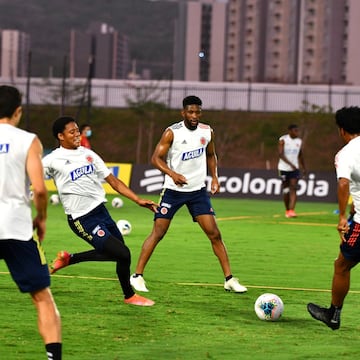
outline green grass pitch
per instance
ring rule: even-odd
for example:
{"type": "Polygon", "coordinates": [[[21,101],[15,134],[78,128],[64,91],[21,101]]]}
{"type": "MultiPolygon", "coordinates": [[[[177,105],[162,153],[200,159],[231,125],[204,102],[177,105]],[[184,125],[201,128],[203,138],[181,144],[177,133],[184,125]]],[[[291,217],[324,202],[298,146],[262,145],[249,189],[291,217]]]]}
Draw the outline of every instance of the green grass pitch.
{"type": "MultiPolygon", "coordinates": [[[[214,196],[213,201],[219,226],[228,250],[233,273],[249,289],[246,294],[226,293],[223,288],[223,274],[209,242],[197,224],[193,223],[185,207],[175,217],[168,233],[156,249],[145,271],[145,277],[150,292],[146,295],[156,302],[155,306],[147,308],[125,305],[116,279],[114,263],[81,263],[64,269],[52,276],[52,290],[62,316],[63,330],[63,359],[68,360],[191,360],[212,359],[216,360],[259,359],[357,359],[360,326],[359,317],[360,276],[356,267],[353,271],[351,289],[345,302],[340,330],[332,331],[323,324],[312,319],[305,309],[309,301],[329,306],[333,262],[338,252],[339,238],[336,231],[337,216],[333,213],[337,204],[309,203],[299,202],[297,206],[298,219],[285,219],[282,201],[218,199],[214,196]],[[273,323],[258,320],[254,311],[254,302],[263,292],[273,292],[281,297],[285,307],[281,320],[273,323]]],[[[36,314],[29,297],[18,292],[8,273],[3,260],[0,264],[0,293],[2,305],[0,325],[0,359],[15,360],[21,359],[34,360],[45,359],[44,348],[36,327],[36,314]]],[[[43,244],[49,261],[61,250],[80,251],[90,249],[86,243],[71,233],[61,206],[49,206],[47,236],[43,244]]],[[[124,206],[119,209],[111,208],[109,195],[109,208],[114,220],[127,219],[132,225],[132,233],[124,238],[132,253],[132,270],[133,272],[142,243],[152,228],[152,213],[124,199],[124,206]]]]}

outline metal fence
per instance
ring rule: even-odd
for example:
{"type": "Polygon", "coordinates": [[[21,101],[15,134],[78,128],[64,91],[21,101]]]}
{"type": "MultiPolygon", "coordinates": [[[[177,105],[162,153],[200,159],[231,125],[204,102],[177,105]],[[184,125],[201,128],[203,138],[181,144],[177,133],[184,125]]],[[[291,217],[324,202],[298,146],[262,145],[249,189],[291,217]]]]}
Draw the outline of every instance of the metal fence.
{"type": "Polygon", "coordinates": [[[91,105],[97,107],[104,107],[125,108],[129,106],[129,101],[137,102],[152,101],[165,104],[169,108],[180,109],[183,97],[192,94],[199,96],[203,101],[204,109],[240,111],[279,112],[308,111],[333,111],[344,106],[353,106],[360,105],[360,87],[331,85],[292,85],[257,83],[219,83],[172,81],[147,81],[109,80],[93,79],[90,83],[85,79],[49,79],[33,78],[28,81],[26,78],[17,78],[12,80],[0,78],[0,84],[10,84],[18,87],[26,97],[30,104],[47,104],[73,106],[89,98],[85,95],[91,92],[91,105]]]}

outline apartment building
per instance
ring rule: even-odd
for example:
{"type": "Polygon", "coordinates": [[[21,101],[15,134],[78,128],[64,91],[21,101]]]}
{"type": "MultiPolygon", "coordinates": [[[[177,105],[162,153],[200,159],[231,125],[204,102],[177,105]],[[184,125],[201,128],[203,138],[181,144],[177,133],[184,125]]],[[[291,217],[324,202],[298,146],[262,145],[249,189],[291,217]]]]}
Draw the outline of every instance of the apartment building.
{"type": "Polygon", "coordinates": [[[360,58],[360,52],[357,42],[359,28],[357,17],[360,12],[360,1],[355,0],[194,0],[179,3],[179,21],[177,25],[175,41],[175,61],[174,66],[176,78],[185,80],[216,81],[236,82],[241,81],[286,83],[335,84],[360,84],[360,77],[357,70],[360,58]]]}
{"type": "Polygon", "coordinates": [[[228,25],[228,37],[231,41],[228,46],[226,55],[228,59],[226,66],[226,81],[246,81],[292,83],[346,83],[346,74],[344,56],[346,52],[346,36],[348,29],[348,24],[347,20],[349,11],[348,1],[328,0],[229,0],[228,7],[229,20],[228,25]],[[233,54],[238,60],[234,61],[233,54]]]}
{"type": "Polygon", "coordinates": [[[130,70],[130,57],[129,53],[128,40],[127,36],[121,34],[112,27],[105,23],[95,22],[89,26],[88,30],[84,32],[72,29],[70,36],[70,78],[81,78],[90,76],[95,78],[110,79],[126,79],[130,70]]]}
{"type": "Polygon", "coordinates": [[[197,0],[199,1],[179,2],[179,14],[175,29],[174,55],[173,66],[173,77],[178,80],[201,81],[224,81],[225,58],[224,56],[226,49],[227,5],[225,1],[213,0],[197,0]]]}
{"type": "Polygon", "coordinates": [[[29,59],[30,45],[30,35],[26,33],[16,30],[5,29],[0,31],[0,76],[6,78],[23,77],[27,77],[29,59]]]}

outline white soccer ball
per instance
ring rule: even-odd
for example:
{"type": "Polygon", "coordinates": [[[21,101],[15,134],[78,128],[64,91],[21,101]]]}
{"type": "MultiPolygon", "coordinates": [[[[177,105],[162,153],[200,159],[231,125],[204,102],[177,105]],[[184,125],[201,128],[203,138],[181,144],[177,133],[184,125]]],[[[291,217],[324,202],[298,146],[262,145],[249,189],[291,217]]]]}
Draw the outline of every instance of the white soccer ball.
{"type": "Polygon", "coordinates": [[[60,201],[58,194],[53,194],[51,195],[49,200],[52,205],[57,205],[61,202],[60,201]]]}
{"type": "Polygon", "coordinates": [[[123,236],[128,235],[131,233],[132,227],[129,221],[121,219],[122,220],[118,220],[117,223],[116,222],[118,228],[123,236]]]}
{"type": "Polygon", "coordinates": [[[279,320],[282,314],[284,309],[284,305],[282,299],[278,296],[274,294],[270,293],[264,293],[258,297],[256,301],[254,306],[255,312],[259,319],[269,321],[275,321],[279,320]]]}
{"type": "Polygon", "coordinates": [[[112,201],[111,203],[114,208],[121,208],[123,205],[124,204],[122,199],[118,197],[115,197],[112,201]]]}

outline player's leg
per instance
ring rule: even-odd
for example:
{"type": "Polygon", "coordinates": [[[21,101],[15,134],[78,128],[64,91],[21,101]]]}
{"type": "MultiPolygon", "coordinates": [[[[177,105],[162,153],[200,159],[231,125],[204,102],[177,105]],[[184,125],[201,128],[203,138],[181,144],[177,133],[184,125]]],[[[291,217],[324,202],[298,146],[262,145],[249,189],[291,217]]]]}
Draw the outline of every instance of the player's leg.
{"type": "Polygon", "coordinates": [[[55,303],[50,289],[46,288],[38,291],[31,292],[31,297],[34,304],[37,310],[38,318],[38,327],[40,335],[41,335],[46,346],[47,351],[53,353],[53,359],[61,359],[61,322],[60,315],[57,308],[55,303]]]}
{"type": "MultiPolygon", "coordinates": [[[[68,216],[68,224],[72,231],[79,237],[88,242],[90,246],[94,247],[96,249],[75,253],[70,253],[63,250],[58,253],[56,258],[51,263],[49,267],[51,274],[67,266],[83,262],[94,261],[117,261],[110,255],[102,251],[104,241],[110,234],[115,233],[115,235],[124,246],[124,242],[122,236],[115,223],[111,218],[107,210],[103,204],[86,215],[80,218],[74,220],[71,216],[68,216]]],[[[126,256],[126,248],[124,251],[124,256],[126,256]]]]}
{"type": "Polygon", "coordinates": [[[145,240],[142,246],[141,250],[136,267],[136,274],[143,274],[145,267],[149,260],[153,252],[160,241],[165,235],[170,225],[171,219],[157,218],[154,222],[152,230],[149,236],[145,240]]]}
{"type": "Polygon", "coordinates": [[[112,261],[116,262],[116,271],[123,291],[126,299],[133,296],[134,292],[129,282],[131,257],[130,250],[126,245],[120,232],[107,210],[104,206],[100,206],[89,215],[76,220],[68,219],[69,225],[75,234],[83,239],[93,246],[95,250],[72,254],[70,257],[69,264],[73,264],[86,261],[112,261]]]}
{"type": "Polygon", "coordinates": [[[340,317],[344,300],[349,290],[350,284],[350,273],[352,268],[357,265],[360,259],[360,224],[354,222],[350,227],[349,231],[345,235],[345,241],[340,244],[340,252],[334,263],[334,271],[332,283],[332,294],[330,308],[325,308],[315,304],[311,303],[308,304],[307,308],[312,317],[323,322],[332,329],[335,330],[340,328],[340,317]]]}
{"type": "Polygon", "coordinates": [[[60,316],[50,290],[50,278],[45,256],[42,248],[38,241],[32,239],[28,241],[19,241],[15,240],[1,241],[1,246],[4,251],[4,259],[15,282],[22,293],[29,293],[36,308],[38,316],[38,326],[39,332],[43,339],[47,352],[52,354],[54,360],[61,360],[61,323],[60,316]]]}
{"type": "Polygon", "coordinates": [[[131,256],[129,248],[121,241],[116,237],[110,234],[104,242],[102,253],[107,260],[114,261],[116,262],[116,272],[125,298],[129,298],[135,294],[131,286],[130,281],[130,270],[131,256]]]}
{"type": "Polygon", "coordinates": [[[141,251],[138,259],[136,267],[135,272],[130,278],[130,282],[134,289],[138,291],[148,292],[145,281],[143,275],[145,268],[151,256],[157,245],[166,233],[170,225],[171,219],[156,218],[154,222],[152,231],[148,237],[147,237],[142,245],[141,251]]]}
{"type": "Polygon", "coordinates": [[[345,298],[348,292],[350,285],[350,273],[351,269],[356,263],[349,261],[345,259],[340,251],[338,258],[334,261],[334,271],[332,283],[332,292],[331,303],[329,308],[323,307],[313,303],[309,303],[307,306],[308,311],[313,318],[320,321],[324,323],[333,330],[339,329],[340,325],[340,317],[343,304],[345,298]]]}
{"type": "Polygon", "coordinates": [[[334,271],[332,283],[332,304],[337,307],[342,307],[345,298],[349,290],[350,286],[350,276],[351,270],[356,264],[355,262],[345,259],[342,253],[340,252],[337,258],[334,263],[334,271]]]}
{"type": "Polygon", "coordinates": [[[225,290],[230,291],[234,291],[239,293],[243,293],[247,291],[247,288],[239,283],[237,279],[233,277],[227,250],[225,244],[222,239],[220,231],[216,223],[214,215],[205,214],[203,215],[197,215],[196,220],[209,239],[211,243],[212,247],[214,253],[218,259],[224,274],[225,280],[224,286],[225,290]]]}
{"type": "Polygon", "coordinates": [[[187,207],[194,221],[198,222],[201,228],[210,240],[214,253],[218,258],[225,277],[230,276],[231,272],[227,251],[224,243],[222,239],[220,231],[215,220],[215,213],[211,204],[209,196],[205,188],[191,194],[187,200],[187,207]]]}
{"type": "Polygon", "coordinates": [[[130,277],[131,285],[137,290],[146,292],[148,291],[143,275],[146,266],[153,252],[160,241],[164,237],[167,232],[173,217],[179,208],[185,203],[181,193],[173,190],[165,189],[160,197],[158,212],[154,214],[154,221],[152,231],[143,243],[134,274],[130,277]]]}
{"type": "Polygon", "coordinates": [[[217,257],[219,261],[225,277],[231,276],[231,270],[227,250],[225,245],[222,239],[221,234],[217,225],[215,219],[213,215],[203,214],[205,215],[197,215],[196,220],[202,229],[209,239],[214,253],[217,257]]]}
{"type": "Polygon", "coordinates": [[[294,211],[295,209],[297,198],[297,192],[298,178],[294,177],[293,177],[289,179],[289,185],[288,210],[290,210],[294,211]]]}
{"type": "Polygon", "coordinates": [[[215,214],[208,194],[205,188],[204,188],[190,195],[186,204],[190,213],[192,216],[194,221],[198,222],[201,228],[210,240],[214,254],[215,254],[219,261],[224,274],[225,280],[224,288],[227,290],[232,290],[238,292],[246,292],[248,289],[239,283],[237,279],[233,278],[229,260],[228,253],[215,219],[215,214]]]}
{"type": "Polygon", "coordinates": [[[282,188],[283,200],[286,212],[286,215],[289,208],[290,194],[289,183],[288,172],[282,171],[281,170],[280,175],[282,182],[282,188]]]}

